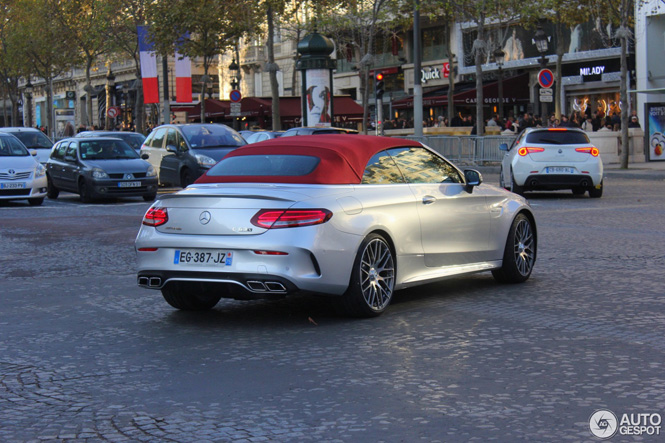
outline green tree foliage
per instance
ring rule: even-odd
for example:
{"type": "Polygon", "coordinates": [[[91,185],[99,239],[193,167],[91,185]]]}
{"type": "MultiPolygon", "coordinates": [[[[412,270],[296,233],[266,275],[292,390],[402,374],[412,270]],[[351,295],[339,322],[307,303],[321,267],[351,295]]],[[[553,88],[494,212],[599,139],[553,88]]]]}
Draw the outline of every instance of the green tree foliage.
{"type": "MultiPolygon", "coordinates": [[[[201,59],[204,68],[203,91],[207,89],[208,74],[214,59],[227,50],[231,49],[242,35],[247,33],[248,25],[255,22],[257,4],[238,0],[174,0],[167,2],[157,2],[150,11],[149,18],[152,25],[150,31],[158,52],[162,54],[169,54],[174,53],[176,42],[180,42],[179,52],[185,56],[201,59]]],[[[205,100],[201,100],[201,122],[205,120],[205,100]]]]}
{"type": "Polygon", "coordinates": [[[17,45],[17,49],[29,64],[33,73],[44,80],[47,94],[47,118],[49,133],[54,137],[55,133],[53,114],[53,93],[52,82],[54,78],[62,74],[80,62],[80,54],[73,43],[74,37],[60,25],[60,18],[62,13],[61,0],[16,0],[13,6],[12,19],[16,21],[13,31],[13,38],[17,45]]]}

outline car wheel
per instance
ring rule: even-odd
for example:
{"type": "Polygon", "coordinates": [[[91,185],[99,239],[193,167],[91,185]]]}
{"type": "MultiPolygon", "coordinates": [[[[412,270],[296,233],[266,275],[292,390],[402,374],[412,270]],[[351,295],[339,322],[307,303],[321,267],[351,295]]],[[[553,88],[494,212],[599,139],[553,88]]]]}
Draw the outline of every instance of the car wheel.
{"type": "Polygon", "coordinates": [[[42,197],[40,198],[36,198],[28,199],[29,204],[33,206],[39,206],[43,204],[44,200],[44,198],[42,197]]]}
{"type": "Polygon", "coordinates": [[[57,199],[59,195],[59,191],[52,182],[51,178],[47,175],[47,197],[50,199],[57,199]]]}
{"type": "Polygon", "coordinates": [[[79,182],[79,193],[81,202],[86,203],[90,203],[92,200],[92,198],[90,190],[90,186],[86,183],[85,179],[81,179],[79,182]]]}
{"type": "Polygon", "coordinates": [[[529,278],[536,260],[537,248],[537,239],[531,220],[523,214],[519,214],[514,220],[511,226],[504,251],[502,267],[491,272],[497,281],[504,283],[520,283],[525,281],[529,278]]]}
{"type": "Polygon", "coordinates": [[[213,290],[208,287],[201,284],[191,283],[171,283],[161,289],[163,297],[169,305],[177,309],[189,311],[195,311],[208,310],[214,307],[221,299],[221,295],[216,294],[213,290]]]}
{"type": "Polygon", "coordinates": [[[143,200],[147,202],[154,201],[156,197],[156,194],[150,194],[148,195],[143,195],[143,200]]]}
{"type": "Polygon", "coordinates": [[[509,190],[514,193],[519,195],[523,195],[524,193],[524,189],[523,187],[516,184],[514,176],[511,169],[510,182],[510,188],[509,190]]]}
{"type": "Polygon", "coordinates": [[[599,186],[600,187],[593,187],[589,189],[589,196],[592,198],[598,198],[602,197],[603,191],[603,182],[602,180],[599,186]]]}
{"type": "Polygon", "coordinates": [[[184,188],[191,184],[196,180],[193,176],[193,175],[189,169],[184,169],[181,173],[181,187],[184,188]]]}
{"type": "Polygon", "coordinates": [[[353,265],[349,287],[342,298],[342,304],[347,314],[356,317],[374,317],[382,314],[390,303],[393,295],[395,282],[395,264],[392,251],[388,243],[380,234],[370,234],[364,239],[359,248],[353,265]]]}

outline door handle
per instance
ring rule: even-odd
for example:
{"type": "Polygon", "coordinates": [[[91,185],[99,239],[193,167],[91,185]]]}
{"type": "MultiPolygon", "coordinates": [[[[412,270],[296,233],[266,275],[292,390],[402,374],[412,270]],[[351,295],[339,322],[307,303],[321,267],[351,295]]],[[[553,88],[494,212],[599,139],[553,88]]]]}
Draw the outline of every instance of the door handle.
{"type": "Polygon", "coordinates": [[[423,197],[422,202],[424,203],[422,204],[428,205],[434,203],[436,200],[436,198],[428,195],[428,196],[423,197]]]}

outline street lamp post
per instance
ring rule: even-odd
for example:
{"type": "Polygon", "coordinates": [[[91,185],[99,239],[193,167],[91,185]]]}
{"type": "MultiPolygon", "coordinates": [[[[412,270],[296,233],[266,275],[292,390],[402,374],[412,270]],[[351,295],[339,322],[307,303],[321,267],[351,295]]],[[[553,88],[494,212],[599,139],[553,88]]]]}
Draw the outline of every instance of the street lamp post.
{"type": "MultiPolygon", "coordinates": [[[[545,55],[548,49],[549,37],[545,33],[541,25],[539,24],[536,32],[533,39],[535,44],[538,51],[541,55],[540,63],[541,69],[546,69],[548,61],[545,55]]],[[[546,119],[547,109],[547,104],[544,102],[539,100],[541,104],[541,118],[545,123],[546,119]]]]}
{"type": "MultiPolygon", "coordinates": [[[[239,72],[240,68],[236,61],[234,57],[231,63],[228,68],[231,74],[231,81],[230,83],[232,90],[239,90],[240,85],[239,80],[239,72]]],[[[237,117],[233,116],[233,126],[232,124],[234,130],[238,130],[238,121],[237,117]]]]}
{"type": "Polygon", "coordinates": [[[112,99],[112,92],[115,85],[115,76],[112,71],[109,64],[109,69],[106,78],[107,79],[106,86],[106,130],[112,130],[111,126],[113,121],[109,115],[109,109],[113,106],[112,99]]]}
{"type": "Polygon", "coordinates": [[[505,118],[504,114],[504,110],[503,81],[503,66],[505,55],[504,51],[499,48],[497,48],[494,53],[495,60],[498,67],[498,88],[499,110],[499,114],[501,121],[505,118]]]}
{"type": "Polygon", "coordinates": [[[24,91],[25,96],[26,100],[27,111],[27,127],[32,127],[32,98],[33,86],[29,79],[25,86],[24,91]]]}

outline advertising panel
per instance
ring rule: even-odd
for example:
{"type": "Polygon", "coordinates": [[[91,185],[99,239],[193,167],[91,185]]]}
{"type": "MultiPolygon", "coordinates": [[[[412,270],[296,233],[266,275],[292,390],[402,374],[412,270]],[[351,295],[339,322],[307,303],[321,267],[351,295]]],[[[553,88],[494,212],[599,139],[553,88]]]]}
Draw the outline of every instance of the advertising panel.
{"type": "Polygon", "coordinates": [[[305,108],[307,115],[306,126],[331,126],[331,98],[330,71],[327,69],[308,69],[306,72],[306,85],[305,108]]]}
{"type": "Polygon", "coordinates": [[[665,161],[665,103],[646,103],[645,108],[647,119],[646,135],[647,137],[649,161],[665,161]]]}

